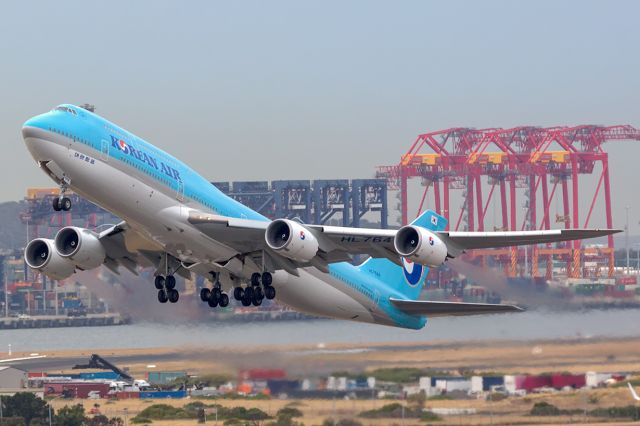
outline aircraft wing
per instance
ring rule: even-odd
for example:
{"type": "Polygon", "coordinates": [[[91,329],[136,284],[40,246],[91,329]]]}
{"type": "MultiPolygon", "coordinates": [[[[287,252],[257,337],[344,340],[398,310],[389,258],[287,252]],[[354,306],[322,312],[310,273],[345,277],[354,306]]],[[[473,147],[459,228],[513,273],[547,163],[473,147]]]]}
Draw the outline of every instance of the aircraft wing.
{"type": "Polygon", "coordinates": [[[389,298],[390,302],[399,309],[407,314],[431,317],[450,316],[460,316],[514,312],[521,312],[524,310],[516,305],[498,304],[472,303],[452,302],[439,301],[408,300],[389,298]]]}
{"type": "MultiPolygon", "coordinates": [[[[319,243],[319,250],[312,262],[303,263],[286,259],[268,247],[265,240],[265,233],[270,222],[233,218],[192,210],[187,220],[208,237],[232,247],[241,254],[247,254],[265,251],[279,266],[288,265],[281,268],[290,271],[294,268],[312,265],[321,269],[331,263],[351,260],[351,255],[366,255],[376,258],[386,258],[400,265],[400,255],[396,252],[394,240],[398,231],[386,229],[358,228],[319,225],[299,224],[305,230],[313,234],[319,243]]],[[[549,230],[514,232],[460,232],[432,231],[446,246],[448,259],[456,257],[468,249],[512,246],[555,242],[590,238],[608,235],[621,231],[605,229],[589,229],[587,230],[549,230]]]]}
{"type": "Polygon", "coordinates": [[[123,266],[137,276],[136,266],[156,266],[163,252],[162,247],[145,238],[139,233],[123,221],[106,229],[97,236],[105,249],[106,257],[104,265],[118,275],[118,267],[123,266]]]}
{"type": "Polygon", "coordinates": [[[493,248],[550,243],[557,242],[594,238],[609,235],[620,231],[619,230],[599,229],[557,229],[553,230],[519,231],[495,232],[437,232],[438,236],[446,243],[451,257],[455,257],[466,250],[472,249],[493,248]]]}

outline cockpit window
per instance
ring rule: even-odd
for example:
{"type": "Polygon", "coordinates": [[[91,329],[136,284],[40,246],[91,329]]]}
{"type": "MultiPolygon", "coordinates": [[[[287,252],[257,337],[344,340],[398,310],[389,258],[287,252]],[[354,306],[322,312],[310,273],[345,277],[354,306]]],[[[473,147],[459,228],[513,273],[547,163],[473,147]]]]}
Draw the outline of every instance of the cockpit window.
{"type": "Polygon", "coordinates": [[[54,109],[54,110],[59,111],[61,111],[73,114],[73,115],[77,115],[77,113],[74,109],[64,106],[59,106],[54,109]]]}

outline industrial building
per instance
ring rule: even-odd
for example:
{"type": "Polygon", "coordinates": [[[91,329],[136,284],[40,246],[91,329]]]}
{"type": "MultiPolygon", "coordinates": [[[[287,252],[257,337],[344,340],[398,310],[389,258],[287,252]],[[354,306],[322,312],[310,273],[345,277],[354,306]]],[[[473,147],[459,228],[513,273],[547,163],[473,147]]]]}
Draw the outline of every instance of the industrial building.
{"type": "Polygon", "coordinates": [[[15,391],[27,387],[28,381],[28,375],[26,371],[14,367],[8,366],[0,366],[0,393],[15,391]]]}

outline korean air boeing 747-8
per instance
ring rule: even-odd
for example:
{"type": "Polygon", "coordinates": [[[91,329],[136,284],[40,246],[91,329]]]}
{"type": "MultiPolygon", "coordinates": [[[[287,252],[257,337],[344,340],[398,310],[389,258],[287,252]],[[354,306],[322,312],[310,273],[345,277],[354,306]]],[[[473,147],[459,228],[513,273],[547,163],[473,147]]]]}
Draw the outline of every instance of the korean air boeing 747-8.
{"type": "Polygon", "coordinates": [[[187,278],[197,273],[211,280],[211,285],[201,290],[199,297],[211,307],[229,305],[229,293],[244,306],[260,305],[265,298],[277,300],[297,310],[321,316],[417,329],[425,325],[427,316],[460,315],[519,311],[517,306],[469,303],[454,303],[417,300],[429,267],[436,267],[470,249],[556,242],[609,235],[615,230],[550,230],[515,232],[448,232],[445,218],[431,211],[425,212],[411,224],[398,230],[352,228],[305,224],[289,219],[270,220],[227,196],[188,166],[142,139],[97,115],[74,105],[65,104],[25,121],[22,131],[25,144],[40,168],[60,186],[60,195],[53,203],[53,210],[69,210],[72,204],[64,191],[71,190],[120,217],[122,222],[101,232],[69,226],[61,229],[53,240],[41,238],[30,241],[25,249],[25,259],[29,267],[54,279],[65,279],[78,270],[89,270],[103,265],[116,273],[122,266],[135,274],[140,266],[155,268],[154,284],[160,304],[179,300],[175,274],[187,278]],[[371,257],[359,266],[350,264],[351,255],[365,254],[371,257]]]}

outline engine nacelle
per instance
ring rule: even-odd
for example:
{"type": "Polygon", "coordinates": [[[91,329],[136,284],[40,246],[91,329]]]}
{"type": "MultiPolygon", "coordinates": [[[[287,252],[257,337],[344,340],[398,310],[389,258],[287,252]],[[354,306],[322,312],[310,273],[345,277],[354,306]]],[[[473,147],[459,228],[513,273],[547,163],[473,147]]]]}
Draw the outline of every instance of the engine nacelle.
{"type": "Polygon", "coordinates": [[[54,240],[39,238],[33,240],[26,246],[24,256],[26,264],[32,269],[43,273],[51,279],[60,280],[67,278],[75,272],[75,268],[72,262],[67,259],[60,256],[55,249],[54,240]]]}
{"type": "Polygon", "coordinates": [[[442,265],[446,260],[448,251],[445,243],[435,234],[424,228],[416,226],[409,225],[403,227],[397,231],[394,241],[394,246],[397,252],[403,257],[412,261],[426,266],[435,267],[442,265]]]}
{"type": "Polygon", "coordinates": [[[106,256],[104,247],[94,232],[83,228],[73,227],[64,227],[56,235],[54,242],[56,251],[62,258],[66,258],[79,269],[84,270],[88,270],[93,269],[103,264],[106,256]]]}
{"type": "Polygon", "coordinates": [[[265,237],[267,245],[276,252],[290,259],[302,262],[308,262],[315,257],[318,251],[319,245],[317,240],[311,232],[299,223],[285,219],[277,219],[270,223],[266,230],[265,237]]]}

